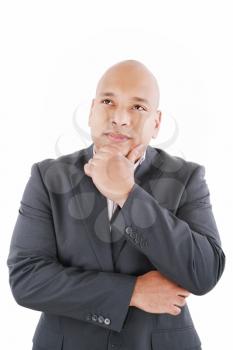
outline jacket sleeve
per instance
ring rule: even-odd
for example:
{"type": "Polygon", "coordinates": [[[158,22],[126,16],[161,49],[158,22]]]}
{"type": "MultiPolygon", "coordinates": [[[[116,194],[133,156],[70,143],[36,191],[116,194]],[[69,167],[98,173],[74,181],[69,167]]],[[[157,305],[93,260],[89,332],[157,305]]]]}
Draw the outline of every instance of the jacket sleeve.
{"type": "Polygon", "coordinates": [[[210,196],[208,187],[204,178],[205,174],[205,167],[199,164],[192,173],[182,194],[179,207],[175,215],[172,211],[162,206],[156,199],[137,184],[134,185],[126,201],[121,209],[122,219],[119,215],[114,223],[119,229],[124,230],[124,234],[128,241],[137,249],[146,255],[155,268],[179,285],[194,294],[199,295],[205,294],[214,287],[222,275],[225,265],[225,256],[221,246],[221,242],[210,202],[210,196]]]}
{"type": "Polygon", "coordinates": [[[94,324],[109,329],[120,332],[124,324],[137,276],[111,272],[81,270],[77,267],[65,267],[58,260],[55,235],[49,197],[41,177],[37,162],[31,167],[31,175],[24,191],[17,219],[11,240],[7,263],[9,270],[9,281],[13,296],[18,304],[31,309],[69,317],[94,324]]]}

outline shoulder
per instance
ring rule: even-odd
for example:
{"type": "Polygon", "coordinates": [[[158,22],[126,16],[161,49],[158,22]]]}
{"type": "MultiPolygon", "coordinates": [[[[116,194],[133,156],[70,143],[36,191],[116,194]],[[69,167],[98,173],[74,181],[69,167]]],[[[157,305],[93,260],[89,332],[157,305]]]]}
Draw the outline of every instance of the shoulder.
{"type": "Polygon", "coordinates": [[[47,190],[57,193],[65,193],[70,190],[72,181],[75,183],[79,183],[85,175],[84,170],[84,164],[89,160],[87,160],[92,151],[91,146],[79,150],[72,153],[60,156],[57,158],[47,158],[40,161],[34,163],[31,168],[31,177],[43,183],[47,190]]]}
{"type": "Polygon", "coordinates": [[[90,151],[91,146],[86,147],[88,148],[84,148],[69,154],[62,155],[56,158],[47,158],[34,163],[39,169],[42,174],[42,175],[46,172],[47,172],[49,168],[53,168],[55,170],[59,172],[63,169],[63,171],[72,171],[72,169],[76,169],[80,167],[85,164],[87,158],[90,151]]]}
{"type": "Polygon", "coordinates": [[[156,167],[158,169],[162,172],[164,176],[178,177],[185,178],[189,177],[195,172],[205,173],[205,169],[204,165],[201,164],[190,160],[187,160],[179,156],[173,155],[172,155],[163,149],[158,148],[149,146],[150,153],[151,152],[155,154],[152,158],[152,166],[156,167]]]}
{"type": "Polygon", "coordinates": [[[209,190],[205,178],[205,167],[201,164],[193,161],[189,161],[179,156],[175,156],[159,148],[151,148],[154,155],[152,158],[152,166],[156,167],[152,170],[152,174],[151,189],[152,193],[154,193],[156,198],[159,199],[160,203],[164,203],[166,207],[175,209],[187,202],[191,202],[205,197],[208,203],[208,198],[209,190]]]}

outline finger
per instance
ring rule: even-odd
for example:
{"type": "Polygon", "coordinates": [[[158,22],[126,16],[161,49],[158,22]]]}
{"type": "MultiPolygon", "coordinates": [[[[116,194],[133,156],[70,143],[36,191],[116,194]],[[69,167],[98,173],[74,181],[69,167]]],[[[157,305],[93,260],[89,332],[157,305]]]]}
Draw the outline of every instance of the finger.
{"type": "Polygon", "coordinates": [[[87,162],[84,166],[84,170],[87,174],[87,175],[91,174],[92,170],[93,170],[93,166],[96,165],[96,161],[92,160],[94,159],[93,158],[89,159],[88,164],[87,162]]]}
{"type": "Polygon", "coordinates": [[[177,295],[182,295],[180,296],[188,297],[190,294],[190,292],[184,289],[178,289],[177,295]]]}
{"type": "Polygon", "coordinates": [[[170,308],[170,313],[173,315],[177,315],[181,313],[181,309],[177,306],[176,305],[172,305],[171,310],[170,308]]]}
{"type": "Polygon", "coordinates": [[[88,164],[91,170],[94,166],[96,166],[97,165],[99,160],[96,158],[97,159],[91,158],[88,162],[88,164]]]}
{"type": "Polygon", "coordinates": [[[133,163],[142,156],[144,151],[145,151],[145,145],[143,144],[139,144],[130,151],[127,156],[127,159],[133,163]]]}
{"type": "Polygon", "coordinates": [[[178,296],[176,300],[176,305],[182,307],[186,304],[186,300],[185,297],[178,296]]]}

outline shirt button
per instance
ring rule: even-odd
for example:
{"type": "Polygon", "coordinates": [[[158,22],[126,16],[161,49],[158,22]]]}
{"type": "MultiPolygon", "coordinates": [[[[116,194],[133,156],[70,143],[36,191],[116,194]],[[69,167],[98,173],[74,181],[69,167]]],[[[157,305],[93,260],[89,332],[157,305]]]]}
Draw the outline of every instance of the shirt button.
{"type": "Polygon", "coordinates": [[[92,320],[96,322],[98,318],[99,317],[95,314],[92,315],[92,320]]]}
{"type": "Polygon", "coordinates": [[[131,234],[133,232],[131,227],[126,227],[126,229],[125,230],[127,234],[131,234]]]}
{"type": "Polygon", "coordinates": [[[104,321],[104,317],[103,316],[99,316],[98,318],[98,322],[101,323],[105,322],[104,321]]]}
{"type": "Polygon", "coordinates": [[[105,324],[108,325],[111,323],[110,319],[109,318],[105,318],[104,321],[105,324]]]}

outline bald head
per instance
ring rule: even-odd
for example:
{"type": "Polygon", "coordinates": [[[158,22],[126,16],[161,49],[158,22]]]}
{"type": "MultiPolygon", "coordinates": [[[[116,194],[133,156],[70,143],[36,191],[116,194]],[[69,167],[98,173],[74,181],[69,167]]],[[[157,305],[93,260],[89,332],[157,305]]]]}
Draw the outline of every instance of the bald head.
{"type": "Polygon", "coordinates": [[[90,111],[88,124],[91,129],[91,135],[97,151],[104,145],[113,144],[118,146],[123,155],[127,155],[139,142],[147,146],[152,138],[156,138],[159,130],[161,119],[161,111],[158,110],[159,96],[159,90],[156,78],[145,65],[138,61],[134,60],[126,60],[115,64],[106,70],[100,79],[97,85],[95,98],[92,101],[90,111]],[[112,133],[124,134],[125,138],[121,141],[115,141],[111,136],[112,133]]]}
{"type": "Polygon", "coordinates": [[[101,93],[108,88],[118,88],[131,90],[133,92],[135,86],[135,90],[139,86],[144,93],[148,98],[153,108],[157,109],[159,104],[159,89],[157,81],[155,77],[152,73],[144,64],[139,61],[135,60],[125,60],[115,64],[106,70],[100,79],[97,85],[96,90],[96,97],[101,93]]]}

